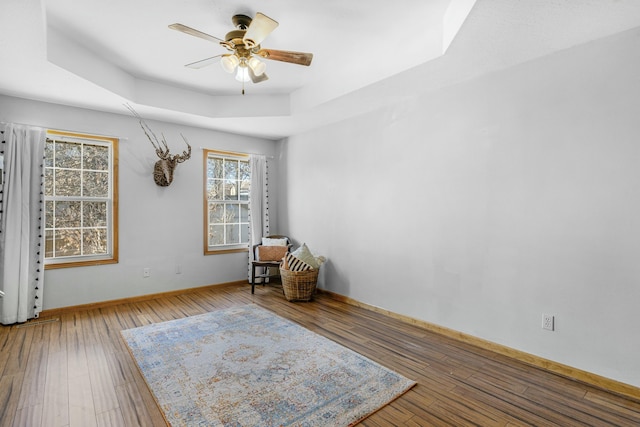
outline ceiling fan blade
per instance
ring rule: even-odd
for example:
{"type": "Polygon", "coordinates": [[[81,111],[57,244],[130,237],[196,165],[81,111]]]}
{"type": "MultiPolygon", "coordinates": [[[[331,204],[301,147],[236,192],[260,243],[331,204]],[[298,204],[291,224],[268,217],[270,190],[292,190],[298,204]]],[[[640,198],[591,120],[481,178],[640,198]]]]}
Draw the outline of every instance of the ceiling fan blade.
{"type": "Polygon", "coordinates": [[[242,40],[249,49],[258,45],[279,25],[278,22],[259,12],[258,12],[255,17],[251,22],[242,40]]]}
{"type": "Polygon", "coordinates": [[[216,37],[212,36],[208,34],[192,28],[179,23],[175,23],[168,26],[171,29],[190,35],[201,38],[205,40],[211,41],[217,43],[224,43],[225,41],[216,37]]]}
{"type": "Polygon", "coordinates": [[[223,55],[221,54],[215,56],[198,61],[184,65],[186,67],[194,69],[198,69],[203,68],[212,64],[218,61],[223,55]]]}
{"type": "Polygon", "coordinates": [[[252,67],[247,67],[249,76],[253,83],[260,83],[260,82],[268,80],[268,76],[264,73],[260,75],[256,75],[252,69],[250,68],[252,67]]]}
{"type": "Polygon", "coordinates": [[[313,57],[313,53],[308,53],[288,51],[277,50],[271,49],[262,49],[255,54],[267,59],[291,63],[307,66],[311,64],[313,57]]]}

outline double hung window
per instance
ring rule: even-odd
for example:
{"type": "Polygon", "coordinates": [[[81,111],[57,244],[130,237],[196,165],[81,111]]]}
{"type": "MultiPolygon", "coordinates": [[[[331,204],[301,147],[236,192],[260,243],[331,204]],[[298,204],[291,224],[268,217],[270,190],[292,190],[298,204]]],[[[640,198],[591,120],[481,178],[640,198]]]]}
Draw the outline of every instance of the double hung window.
{"type": "Polygon", "coordinates": [[[44,213],[45,235],[45,264],[47,268],[53,268],[112,263],[118,261],[117,228],[118,221],[117,198],[117,168],[118,140],[114,138],[48,130],[45,148],[45,206],[44,213]]]}
{"type": "Polygon", "coordinates": [[[247,155],[210,150],[204,150],[205,172],[204,198],[205,214],[205,253],[211,254],[218,253],[246,251],[249,243],[249,208],[250,174],[249,159],[247,155]]]}

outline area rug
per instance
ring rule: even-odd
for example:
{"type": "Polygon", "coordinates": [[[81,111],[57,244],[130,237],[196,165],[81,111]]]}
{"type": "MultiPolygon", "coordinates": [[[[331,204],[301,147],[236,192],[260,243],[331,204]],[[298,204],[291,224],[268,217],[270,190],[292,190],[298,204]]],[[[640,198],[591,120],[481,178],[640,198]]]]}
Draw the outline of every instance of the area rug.
{"type": "Polygon", "coordinates": [[[256,305],[252,304],[121,331],[122,335],[168,424],[178,426],[348,426],[356,423],[387,404],[411,388],[414,382],[349,349],[256,305]]]}

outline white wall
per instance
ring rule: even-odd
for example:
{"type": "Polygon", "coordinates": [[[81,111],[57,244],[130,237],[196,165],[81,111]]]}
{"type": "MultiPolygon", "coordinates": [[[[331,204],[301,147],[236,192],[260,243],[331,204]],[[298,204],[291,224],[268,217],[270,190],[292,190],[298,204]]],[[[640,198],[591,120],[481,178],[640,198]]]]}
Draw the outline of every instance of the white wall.
{"type": "MultiPolygon", "coordinates": [[[[147,120],[156,134],[164,133],[172,152],[180,152],[186,148],[179,133],[183,133],[193,146],[191,159],[177,166],[173,183],[168,187],[159,187],[154,183],[152,175],[156,154],[136,120],[123,108],[123,115],[111,114],[32,101],[4,96],[0,96],[0,121],[21,123],[72,131],[122,137],[119,146],[119,264],[50,270],[45,271],[44,310],[49,309],[242,280],[247,279],[247,253],[203,256],[203,152],[201,147],[231,151],[266,154],[273,157],[276,144],[271,141],[147,120]],[[143,278],[143,268],[150,268],[150,278],[143,278]],[[176,274],[176,265],[180,265],[182,273],[176,274]]],[[[270,196],[277,201],[277,189],[272,187],[270,196]]],[[[277,216],[275,206],[271,216],[277,216]]]]}
{"type": "MultiPolygon", "coordinates": [[[[640,322],[640,84],[640,56],[636,45],[640,32],[635,31],[578,47],[433,93],[412,98],[375,112],[282,141],[280,182],[287,191],[280,196],[280,227],[297,240],[306,242],[313,251],[328,257],[323,286],[328,290],[408,316],[414,317],[636,386],[640,386],[640,336],[636,330],[640,322]],[[541,328],[541,313],[555,314],[556,330],[552,333],[541,328]]],[[[421,85],[401,75],[392,81],[397,84],[421,85]]]]}

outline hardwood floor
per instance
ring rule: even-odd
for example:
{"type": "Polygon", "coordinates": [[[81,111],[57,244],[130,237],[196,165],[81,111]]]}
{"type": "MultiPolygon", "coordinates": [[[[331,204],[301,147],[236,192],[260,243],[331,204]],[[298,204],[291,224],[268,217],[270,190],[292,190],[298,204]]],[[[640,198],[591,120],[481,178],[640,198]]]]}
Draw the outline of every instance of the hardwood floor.
{"type": "Polygon", "coordinates": [[[226,307],[255,303],[358,352],[418,382],[417,386],[361,423],[368,426],[640,426],[640,403],[528,366],[505,357],[461,343],[375,312],[345,304],[320,293],[310,303],[288,303],[277,286],[257,287],[255,295],[251,295],[249,285],[205,289],[186,294],[63,314],[55,317],[39,319],[37,323],[0,328],[0,426],[82,426],[164,426],[165,422],[120,336],[119,330],[203,313],[226,307]]]}

